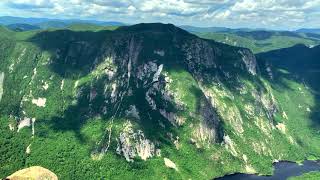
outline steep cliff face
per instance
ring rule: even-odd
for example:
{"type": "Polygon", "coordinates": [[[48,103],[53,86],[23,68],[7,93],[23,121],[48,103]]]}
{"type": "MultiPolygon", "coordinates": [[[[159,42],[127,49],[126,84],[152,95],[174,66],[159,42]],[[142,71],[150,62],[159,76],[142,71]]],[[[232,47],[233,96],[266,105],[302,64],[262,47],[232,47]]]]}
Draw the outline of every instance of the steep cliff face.
{"type": "MultiPolygon", "coordinates": [[[[10,39],[9,51],[1,50],[8,55],[2,57],[0,70],[3,81],[2,86],[4,90],[0,103],[1,128],[5,134],[3,143],[7,144],[4,157],[0,161],[10,165],[0,168],[0,174],[8,174],[27,164],[38,164],[47,166],[63,179],[104,178],[125,178],[133,176],[147,179],[160,177],[179,179],[193,178],[198,179],[208,179],[235,171],[268,173],[272,162],[278,159],[297,159],[319,151],[312,145],[299,143],[300,135],[291,132],[297,125],[290,121],[294,113],[287,105],[279,89],[260,73],[255,56],[247,49],[229,46],[212,41],[198,38],[172,25],[156,24],[141,24],[122,28],[113,31],[87,32],[75,32],[64,30],[35,32],[25,40],[10,39]],[[12,157],[16,157],[16,166],[12,165],[12,157]]],[[[306,107],[312,97],[307,88],[295,81],[291,81],[305,92],[305,100],[299,99],[306,107]]],[[[301,92],[293,91],[285,96],[289,98],[301,92]]],[[[274,69],[270,68],[270,73],[277,76],[274,69]]],[[[303,114],[298,114],[300,118],[308,118],[303,114]]],[[[313,134],[307,130],[306,134],[313,134]]]]}

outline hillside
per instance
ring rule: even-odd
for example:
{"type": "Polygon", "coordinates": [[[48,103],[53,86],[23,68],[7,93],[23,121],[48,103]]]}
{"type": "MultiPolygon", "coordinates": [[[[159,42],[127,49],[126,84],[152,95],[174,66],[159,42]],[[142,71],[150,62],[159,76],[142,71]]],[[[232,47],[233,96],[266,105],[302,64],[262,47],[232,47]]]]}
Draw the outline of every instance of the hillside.
{"type": "Polygon", "coordinates": [[[255,53],[267,52],[273,50],[284,48],[288,48],[297,44],[304,44],[307,46],[314,46],[320,44],[320,37],[318,34],[310,33],[301,33],[286,31],[268,31],[264,30],[256,31],[258,30],[252,31],[248,31],[236,30],[238,31],[218,32],[193,32],[201,38],[210,39],[223,43],[235,46],[243,47],[251,49],[255,53]]]}
{"type": "Polygon", "coordinates": [[[312,28],[314,29],[310,28],[312,29],[305,28],[301,28],[303,29],[298,29],[297,32],[308,33],[315,33],[320,34],[320,29],[318,29],[312,28]]]}
{"type": "MultiPolygon", "coordinates": [[[[320,136],[314,124],[318,112],[317,89],[310,76],[304,77],[296,68],[284,69],[281,63],[272,59],[266,54],[258,54],[256,58],[250,50],[200,38],[170,24],[139,24],[137,25],[120,27],[114,30],[88,31],[58,30],[17,32],[9,31],[4,28],[0,30],[11,35],[0,37],[0,148],[0,165],[0,175],[5,177],[22,168],[33,166],[41,166],[52,171],[61,179],[162,179],[209,179],[236,172],[267,174],[272,173],[272,163],[281,160],[299,161],[308,158],[320,158],[320,136]]],[[[318,70],[317,53],[298,60],[312,59],[314,70],[318,70]]],[[[304,47],[304,51],[318,51],[319,47],[310,48],[304,47]]]]}
{"type": "Polygon", "coordinates": [[[55,28],[62,28],[74,23],[99,25],[102,26],[121,26],[125,25],[124,23],[111,21],[101,21],[91,20],[71,19],[60,19],[40,18],[31,18],[20,17],[4,16],[0,16],[0,25],[22,24],[27,24],[41,27],[42,29],[55,28]]]}
{"type": "Polygon", "coordinates": [[[9,24],[11,25],[7,25],[6,27],[11,30],[16,31],[27,31],[36,30],[40,29],[40,27],[32,25],[26,24],[9,24]]]}

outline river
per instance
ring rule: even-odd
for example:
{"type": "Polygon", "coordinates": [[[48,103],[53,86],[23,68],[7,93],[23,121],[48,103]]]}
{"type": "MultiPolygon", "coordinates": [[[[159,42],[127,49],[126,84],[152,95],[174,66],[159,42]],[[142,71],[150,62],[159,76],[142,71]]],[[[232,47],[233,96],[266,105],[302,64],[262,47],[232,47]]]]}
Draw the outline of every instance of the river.
{"type": "Polygon", "coordinates": [[[274,174],[271,176],[262,176],[246,174],[239,173],[223,176],[225,177],[216,178],[216,180],[284,180],[290,177],[302,175],[302,174],[313,171],[320,171],[320,161],[310,161],[306,160],[300,165],[296,163],[292,162],[283,161],[275,163],[274,164],[274,174]]]}

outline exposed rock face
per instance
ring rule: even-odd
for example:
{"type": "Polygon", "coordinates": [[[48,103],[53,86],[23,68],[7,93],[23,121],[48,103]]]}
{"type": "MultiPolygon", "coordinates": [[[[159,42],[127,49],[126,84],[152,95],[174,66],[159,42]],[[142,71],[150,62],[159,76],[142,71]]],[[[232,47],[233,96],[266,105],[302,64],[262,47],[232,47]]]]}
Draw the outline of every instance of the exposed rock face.
{"type": "Polygon", "coordinates": [[[58,178],[54,173],[49,170],[39,166],[35,166],[20,170],[14,173],[5,179],[12,180],[33,180],[58,180],[58,178]]]}
{"type": "Polygon", "coordinates": [[[232,140],[228,135],[226,135],[222,138],[224,138],[225,146],[228,151],[234,156],[238,156],[238,152],[236,151],[236,147],[234,142],[232,140]]]}
{"type": "MultiPolygon", "coordinates": [[[[32,135],[33,137],[35,132],[34,125],[34,124],[36,120],[35,118],[30,118],[26,117],[22,119],[21,118],[18,124],[17,131],[18,133],[22,128],[27,127],[33,126],[32,127],[32,135]]],[[[11,124],[9,124],[10,129],[14,130],[14,126],[11,124]]]]}
{"type": "Polygon", "coordinates": [[[135,157],[139,157],[143,160],[147,160],[149,158],[153,157],[156,153],[155,144],[145,137],[144,133],[140,130],[136,132],[134,132],[131,122],[127,121],[124,125],[124,129],[120,134],[118,141],[117,153],[124,156],[128,162],[132,162],[135,157]]]}
{"type": "Polygon", "coordinates": [[[48,82],[44,82],[43,86],[42,86],[44,90],[46,90],[50,87],[49,86],[48,82]]]}
{"type": "MultiPolygon", "coordinates": [[[[228,122],[235,131],[236,133],[241,134],[244,132],[243,125],[243,121],[238,108],[237,106],[232,104],[232,105],[227,106],[223,100],[222,99],[228,97],[226,98],[234,99],[234,98],[231,92],[221,86],[220,87],[212,86],[211,88],[207,88],[203,87],[201,88],[210,103],[213,111],[218,113],[220,118],[226,122],[228,122]]],[[[219,131],[220,133],[220,140],[223,135],[222,130],[218,131],[220,129],[216,129],[218,133],[219,131]]],[[[216,117],[219,119],[217,115],[216,117]]]]}
{"type": "Polygon", "coordinates": [[[162,109],[159,110],[159,111],[161,115],[169,121],[172,125],[177,126],[177,122],[176,122],[178,117],[177,116],[175,113],[171,112],[167,112],[166,110],[162,109]]]}
{"type": "Polygon", "coordinates": [[[64,78],[61,82],[60,89],[62,91],[64,87],[64,84],[65,80],[64,78]]]}
{"type": "Polygon", "coordinates": [[[155,50],[154,53],[160,55],[158,56],[162,56],[162,58],[165,54],[166,53],[162,50],[155,50]]]}
{"type": "Polygon", "coordinates": [[[163,64],[160,64],[162,65],[158,65],[160,66],[158,67],[156,72],[153,77],[153,81],[151,82],[155,82],[159,81],[159,78],[163,68],[163,64]]]}
{"type": "Polygon", "coordinates": [[[158,79],[163,68],[163,65],[159,65],[159,69],[158,70],[158,65],[154,62],[150,61],[138,67],[137,76],[138,79],[142,81],[142,86],[144,87],[148,85],[150,83],[158,81],[158,79]],[[153,79],[152,80],[152,81],[149,80],[153,79]]]}
{"type": "Polygon", "coordinates": [[[217,56],[217,54],[220,54],[219,50],[209,45],[206,41],[198,39],[196,39],[183,45],[183,49],[182,49],[185,54],[186,58],[185,60],[188,68],[190,72],[192,72],[197,79],[202,80],[202,75],[204,70],[209,68],[213,68],[217,66],[215,63],[215,60],[217,56]]]}
{"type": "Polygon", "coordinates": [[[245,64],[248,71],[250,73],[253,75],[256,75],[256,72],[257,64],[255,56],[248,50],[247,49],[244,49],[239,51],[239,52],[242,56],[242,59],[245,64]]]}
{"type": "Polygon", "coordinates": [[[274,121],[274,116],[278,111],[277,101],[276,100],[269,86],[265,86],[265,90],[257,91],[258,90],[253,90],[251,93],[252,97],[256,100],[256,103],[260,104],[261,108],[259,109],[265,112],[264,113],[271,122],[274,121]]]}
{"type": "Polygon", "coordinates": [[[18,125],[18,129],[17,131],[18,133],[21,129],[25,127],[29,127],[31,124],[31,118],[26,118],[28,117],[25,118],[20,120],[18,125]]]}
{"type": "Polygon", "coordinates": [[[165,167],[166,165],[167,167],[175,170],[178,171],[178,167],[177,169],[176,164],[169,159],[168,158],[164,158],[165,167]]]}
{"type": "Polygon", "coordinates": [[[129,109],[126,111],[126,116],[135,118],[136,119],[140,119],[139,113],[135,105],[130,105],[129,109]]]}
{"type": "Polygon", "coordinates": [[[161,105],[159,105],[163,107],[159,108],[158,109],[159,99],[158,102],[156,97],[160,95],[161,96],[161,100],[160,104],[175,104],[175,103],[171,97],[171,96],[167,90],[166,85],[167,87],[167,83],[163,74],[162,73],[164,66],[163,64],[158,65],[155,63],[151,61],[148,62],[138,67],[138,72],[137,70],[136,77],[138,78],[137,82],[136,87],[140,88],[139,90],[145,91],[145,99],[151,108],[152,110],[156,110],[157,111],[174,126],[180,125],[184,123],[184,120],[176,115],[175,113],[169,111],[161,105]]]}
{"type": "Polygon", "coordinates": [[[202,120],[198,127],[197,127],[193,133],[195,138],[202,143],[206,143],[210,144],[216,142],[220,142],[222,141],[223,133],[219,118],[216,112],[213,108],[209,102],[206,97],[201,97],[200,100],[199,110],[202,117],[202,120]]]}
{"type": "Polygon", "coordinates": [[[27,146],[26,150],[26,154],[30,154],[31,152],[31,144],[27,146]]]}
{"type": "Polygon", "coordinates": [[[0,72],[0,103],[2,98],[3,92],[3,87],[4,77],[4,73],[2,72],[0,72]]]}
{"type": "Polygon", "coordinates": [[[286,128],[285,124],[281,123],[280,123],[276,125],[277,129],[283,133],[284,134],[286,134],[286,128]]]}
{"type": "Polygon", "coordinates": [[[267,63],[266,64],[266,71],[270,79],[273,80],[274,76],[270,65],[267,63]]]}
{"type": "Polygon", "coordinates": [[[45,107],[46,103],[46,98],[37,98],[39,99],[34,99],[33,98],[32,103],[38,106],[39,107],[45,107]]]}

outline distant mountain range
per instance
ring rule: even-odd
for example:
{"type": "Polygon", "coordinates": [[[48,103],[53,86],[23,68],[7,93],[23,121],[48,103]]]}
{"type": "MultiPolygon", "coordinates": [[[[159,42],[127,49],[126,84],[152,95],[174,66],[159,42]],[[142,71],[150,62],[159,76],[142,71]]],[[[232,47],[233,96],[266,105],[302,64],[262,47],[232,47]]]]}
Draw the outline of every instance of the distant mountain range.
{"type": "Polygon", "coordinates": [[[203,33],[210,32],[257,32],[255,31],[260,32],[264,31],[271,32],[287,32],[304,33],[315,33],[319,34],[320,33],[320,29],[312,28],[304,28],[293,31],[279,30],[275,30],[260,28],[236,28],[218,27],[200,27],[185,25],[179,27],[190,32],[199,32],[203,33]]]}
{"type": "Polygon", "coordinates": [[[42,29],[38,26],[27,24],[22,24],[18,23],[16,24],[12,24],[5,26],[11,30],[16,31],[26,31],[35,30],[42,29]]]}
{"type": "MultiPolygon", "coordinates": [[[[128,24],[120,22],[114,21],[102,21],[92,20],[70,19],[61,19],[39,18],[28,18],[8,16],[2,16],[0,19],[0,25],[7,26],[9,29],[17,31],[23,31],[39,29],[58,28],[65,28],[71,25],[76,24],[89,24],[101,26],[123,26],[128,24]]],[[[261,35],[262,34],[266,35],[271,33],[269,32],[282,32],[287,34],[291,32],[291,35],[295,33],[309,33],[309,36],[314,36],[315,38],[319,38],[316,34],[320,34],[320,29],[305,28],[299,29],[295,31],[280,31],[270,30],[262,28],[238,28],[216,27],[199,27],[187,25],[180,26],[180,28],[190,32],[199,33],[219,32],[220,33],[232,33],[245,32],[241,35],[247,35],[251,36],[251,33],[257,34],[261,35]]]]}
{"type": "Polygon", "coordinates": [[[261,30],[265,30],[263,29],[258,29],[242,28],[237,28],[235,29],[223,27],[198,27],[186,25],[181,26],[179,27],[187,31],[192,32],[204,32],[202,33],[207,32],[229,32],[246,31],[250,31],[261,30]]]}
{"type": "MultiPolygon", "coordinates": [[[[11,27],[17,28],[18,26],[19,30],[22,27],[27,27],[28,24],[32,31],[33,30],[37,27],[37,28],[41,29],[54,28],[63,28],[68,26],[72,24],[91,24],[105,26],[122,26],[127,24],[125,24],[120,22],[112,21],[102,21],[90,20],[70,19],[59,19],[39,18],[26,18],[18,17],[6,16],[2,16],[4,17],[0,17],[0,25],[8,26],[11,30],[12,29],[11,27]],[[34,26],[32,29],[30,25],[34,26]]],[[[26,29],[29,30],[29,28],[26,29]]]]}
{"type": "Polygon", "coordinates": [[[300,29],[296,30],[296,32],[309,33],[315,33],[320,34],[320,29],[312,29],[302,28],[304,29],[300,29]]]}

